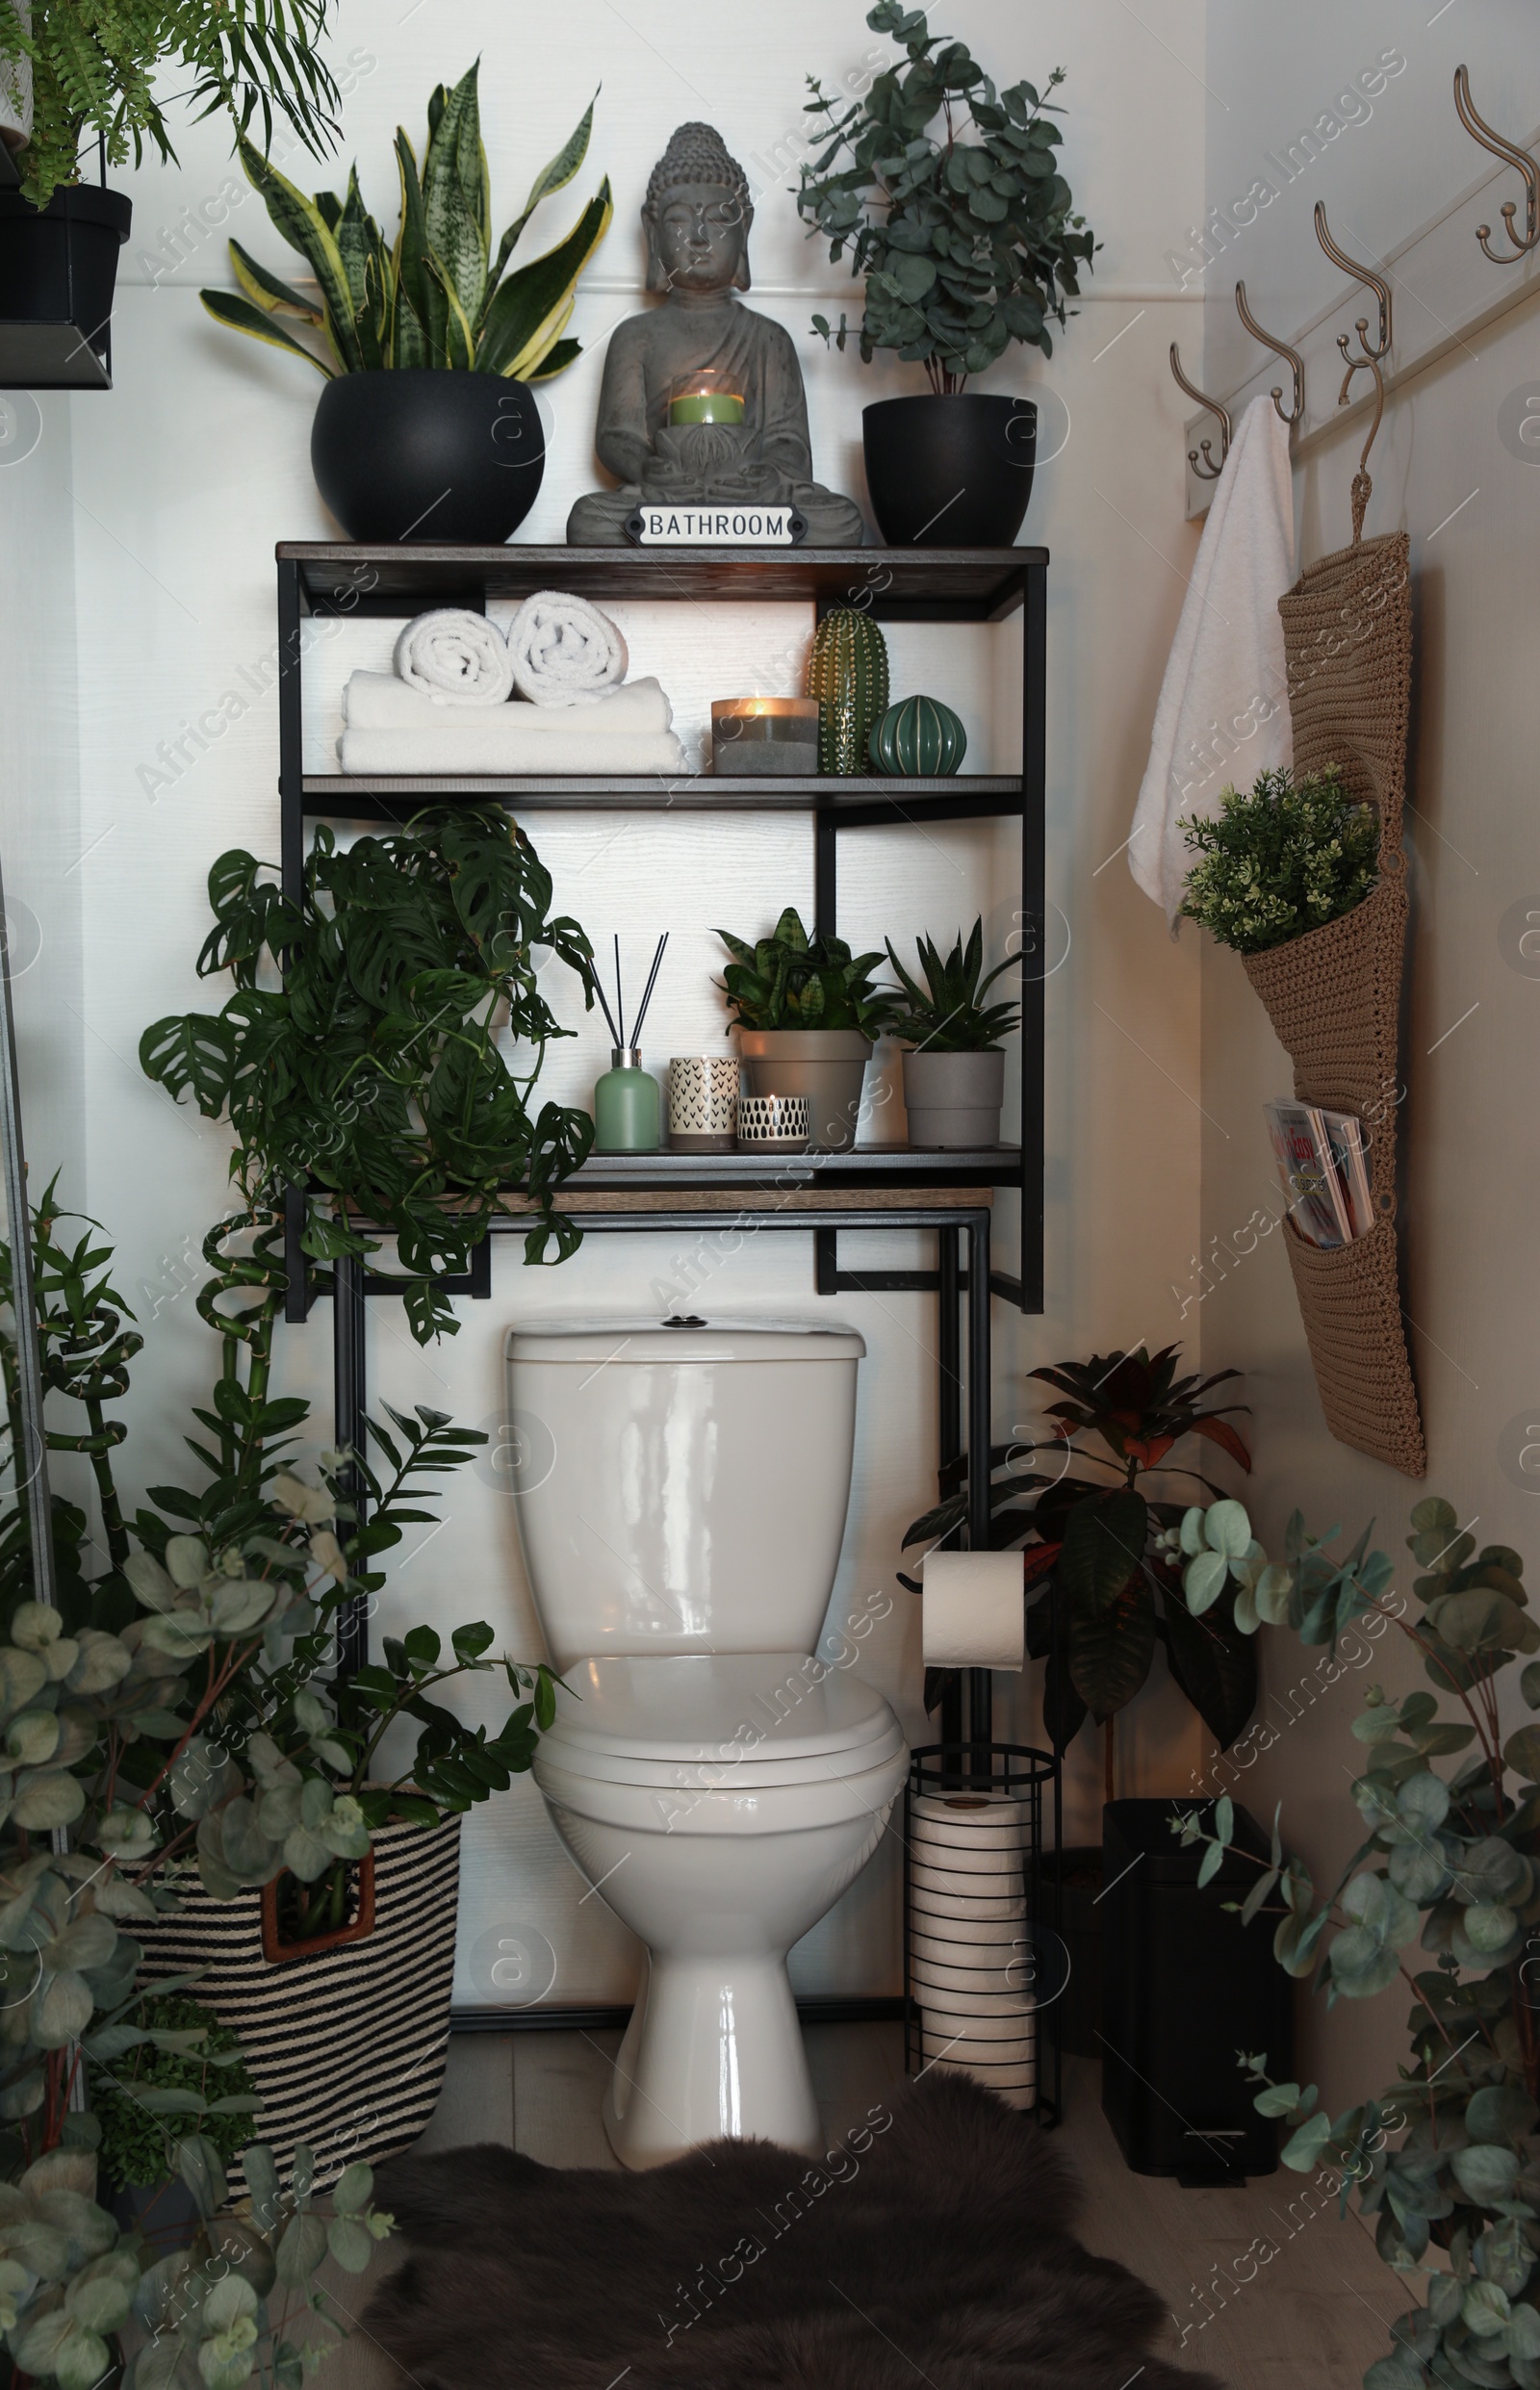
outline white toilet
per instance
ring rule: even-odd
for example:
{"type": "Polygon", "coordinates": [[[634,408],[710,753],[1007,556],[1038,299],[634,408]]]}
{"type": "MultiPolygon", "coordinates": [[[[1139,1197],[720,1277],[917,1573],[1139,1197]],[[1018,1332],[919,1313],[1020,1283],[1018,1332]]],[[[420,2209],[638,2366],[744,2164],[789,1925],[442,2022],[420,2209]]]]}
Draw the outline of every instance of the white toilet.
{"type": "Polygon", "coordinates": [[[551,1658],[570,1687],[533,1768],[562,1841],[593,1888],[648,1946],[650,1966],[604,2103],[605,2129],[628,2167],[648,2168],[709,2138],[761,2136],[811,2150],[824,2146],[785,1966],[786,1952],[836,1900],[873,1855],[907,1769],[907,1748],[893,1710],[847,1666],[813,1658],[837,1563],[849,1493],[860,1335],[843,1325],[553,1321],[508,1333],[510,1401],[520,1428],[514,1483],[525,1559],[551,1658]]]}

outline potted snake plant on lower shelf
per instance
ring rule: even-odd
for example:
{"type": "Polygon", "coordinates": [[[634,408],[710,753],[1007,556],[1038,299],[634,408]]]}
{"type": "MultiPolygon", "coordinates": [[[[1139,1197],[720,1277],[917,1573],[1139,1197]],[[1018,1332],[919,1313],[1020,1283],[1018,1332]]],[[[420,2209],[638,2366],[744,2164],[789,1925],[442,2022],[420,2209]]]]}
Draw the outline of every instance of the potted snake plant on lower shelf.
{"type": "Polygon", "coordinates": [[[821,935],[810,939],[795,909],[787,907],[769,935],[753,942],[717,931],[732,957],[721,981],[755,1095],[803,1095],[808,1100],[810,1143],[816,1150],[840,1150],[855,1144],[866,1065],[892,1011],[892,992],[874,984],[870,973],[883,958],[876,952],[854,956],[845,941],[821,935]]]}
{"type": "MultiPolygon", "coordinates": [[[[111,1248],[88,1224],[71,1244],[51,1188],[36,1214],[34,1244],[42,1376],[56,1407],[46,1440],[90,1465],[98,1519],[57,1493],[50,1503],[57,1606],[38,1601],[28,1507],[0,1519],[0,2328],[22,2374],[91,2390],[118,2361],[117,2337],[135,2319],[153,2338],[135,2359],[135,2390],[238,2390],[255,2361],[280,2389],[302,2378],[282,2301],[316,2306],[309,2280],[324,2254],[360,2273],[389,2220],[372,2215],[370,2164],[416,2139],[437,2100],[447,2042],[460,1815],[528,1766],[554,1697],[547,1672],[493,1658],[486,1625],[458,1628],[448,1659],[427,1627],[383,1644],[383,1665],[335,1677],[339,1614],[386,1581],[373,1563],[432,1511],[433,1478],[463,1463],[484,1439],[429,1411],[372,1429],[372,1455],[327,1453],[306,1478],[294,1460],[307,1404],[270,1394],[272,1326],[286,1286],[272,1231],[228,1221],[204,1245],[216,1275],[198,1308],[224,1342],[224,1367],[190,1441],[198,1483],[155,1486],[130,1520],[118,1496],[112,1457],[126,1429],[109,1415],[142,1342],[111,1280],[111,1248]],[[197,2209],[193,2245],[156,2262],[98,2200],[101,2110],[79,2111],[72,2094],[82,2072],[133,2084],[137,2052],[210,2052],[205,2028],[168,2020],[166,1999],[194,1984],[198,2003],[237,2035],[255,2094],[167,2081],[151,2066],[133,2096],[176,2134],[164,2159],[197,2209]],[[498,1668],[516,1703],[500,1733],[464,1727],[441,1699],[446,1683],[498,1668]],[[261,2140],[229,2165],[210,2120],[245,2114],[254,2096],[261,2140]],[[422,1728],[410,1760],[381,1764],[381,1738],[396,1720],[422,1728]],[[279,1947],[264,1949],[264,1901],[277,1914],[279,1947]],[[335,2214],[323,2223],[310,2202],[329,2188],[335,2214]],[[56,1424],[62,1403],[76,1405],[78,1427],[56,1424]]],[[[12,1433],[20,1427],[17,1354],[8,1335],[0,1343],[12,1433]]],[[[0,1304],[13,1303],[12,1249],[0,1245],[0,1304]]]]}
{"type": "Polygon", "coordinates": [[[910,1042],[902,1060],[910,1144],[939,1150],[997,1145],[1004,1091],[1005,1054],[998,1041],[1019,1026],[1019,1007],[1008,1002],[986,1005],[983,1000],[989,987],[1019,959],[1009,956],[985,973],[982,918],[976,920],[965,946],[960,934],[944,959],[930,937],[916,941],[923,986],[903,966],[889,940],[887,951],[903,993],[889,1024],[894,1036],[910,1042]]]}

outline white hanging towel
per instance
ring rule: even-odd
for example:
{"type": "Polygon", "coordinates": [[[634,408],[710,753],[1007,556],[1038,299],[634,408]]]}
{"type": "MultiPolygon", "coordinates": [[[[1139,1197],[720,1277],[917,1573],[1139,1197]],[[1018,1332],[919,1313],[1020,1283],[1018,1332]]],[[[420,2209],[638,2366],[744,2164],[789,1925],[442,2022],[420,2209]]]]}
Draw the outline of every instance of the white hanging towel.
{"type": "Polygon", "coordinates": [[[1263,771],[1293,762],[1283,630],[1277,604],[1295,579],[1292,491],[1288,433],[1270,399],[1258,397],[1245,409],[1215,490],[1157,705],[1150,756],[1137,802],[1128,851],[1130,868],[1140,887],[1165,910],[1174,936],[1188,874],[1194,860],[1177,824],[1180,818],[1216,816],[1225,786],[1249,787],[1263,771]]]}

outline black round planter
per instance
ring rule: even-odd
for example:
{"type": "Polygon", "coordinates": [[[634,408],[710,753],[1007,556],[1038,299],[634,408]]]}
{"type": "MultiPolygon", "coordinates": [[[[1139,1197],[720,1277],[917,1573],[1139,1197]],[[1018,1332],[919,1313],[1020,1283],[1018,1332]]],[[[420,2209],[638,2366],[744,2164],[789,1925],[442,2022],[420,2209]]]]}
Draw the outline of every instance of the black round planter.
{"type": "Polygon", "coordinates": [[[863,409],[863,443],[869,495],[878,525],[887,544],[954,547],[1013,545],[1024,518],[1033,481],[1038,409],[1029,399],[966,394],[910,397],[880,401],[863,409]]]}
{"type": "Polygon", "coordinates": [[[492,373],[408,368],[338,374],[326,385],[318,406],[311,438],[312,466],[321,496],[352,540],[363,543],[433,542],[500,544],[522,524],[540,489],[545,458],[543,431],[534,397],[526,385],[492,373]]]}
{"type": "Polygon", "coordinates": [[[109,374],[110,330],[119,249],[129,237],[132,209],[127,195],[96,185],[62,187],[41,212],[13,191],[0,192],[0,384],[11,387],[106,386],[109,374]]]}

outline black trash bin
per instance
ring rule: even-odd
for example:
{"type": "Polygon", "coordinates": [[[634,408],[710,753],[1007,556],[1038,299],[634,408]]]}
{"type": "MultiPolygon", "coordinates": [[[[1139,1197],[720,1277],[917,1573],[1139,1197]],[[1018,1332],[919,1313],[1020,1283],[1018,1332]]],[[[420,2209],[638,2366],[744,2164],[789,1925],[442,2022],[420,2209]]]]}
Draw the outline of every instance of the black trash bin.
{"type": "MultiPolygon", "coordinates": [[[[1169,1821],[1195,1805],[1182,1798],[1112,1801],[1104,1810],[1103,2106],[1126,2160],[1135,2172],[1176,2175],[1193,2185],[1270,2172],[1277,2166],[1277,2124],[1258,2115],[1237,2052],[1264,2053],[1272,2078],[1289,2080],[1292,2067],[1292,1982],[1272,1956],[1272,1920],[1261,1915],[1247,1927],[1226,1904],[1242,1901],[1258,1877],[1252,1861],[1232,1848],[1215,1878],[1201,1889],[1195,1881],[1206,1845],[1179,1843],[1169,1821]]],[[[1234,1840],[1266,1862],[1270,1840],[1245,1810],[1236,1810],[1234,1840]]],[[[1199,1803],[1209,1825],[1214,1804],[1199,1803]]]]}

